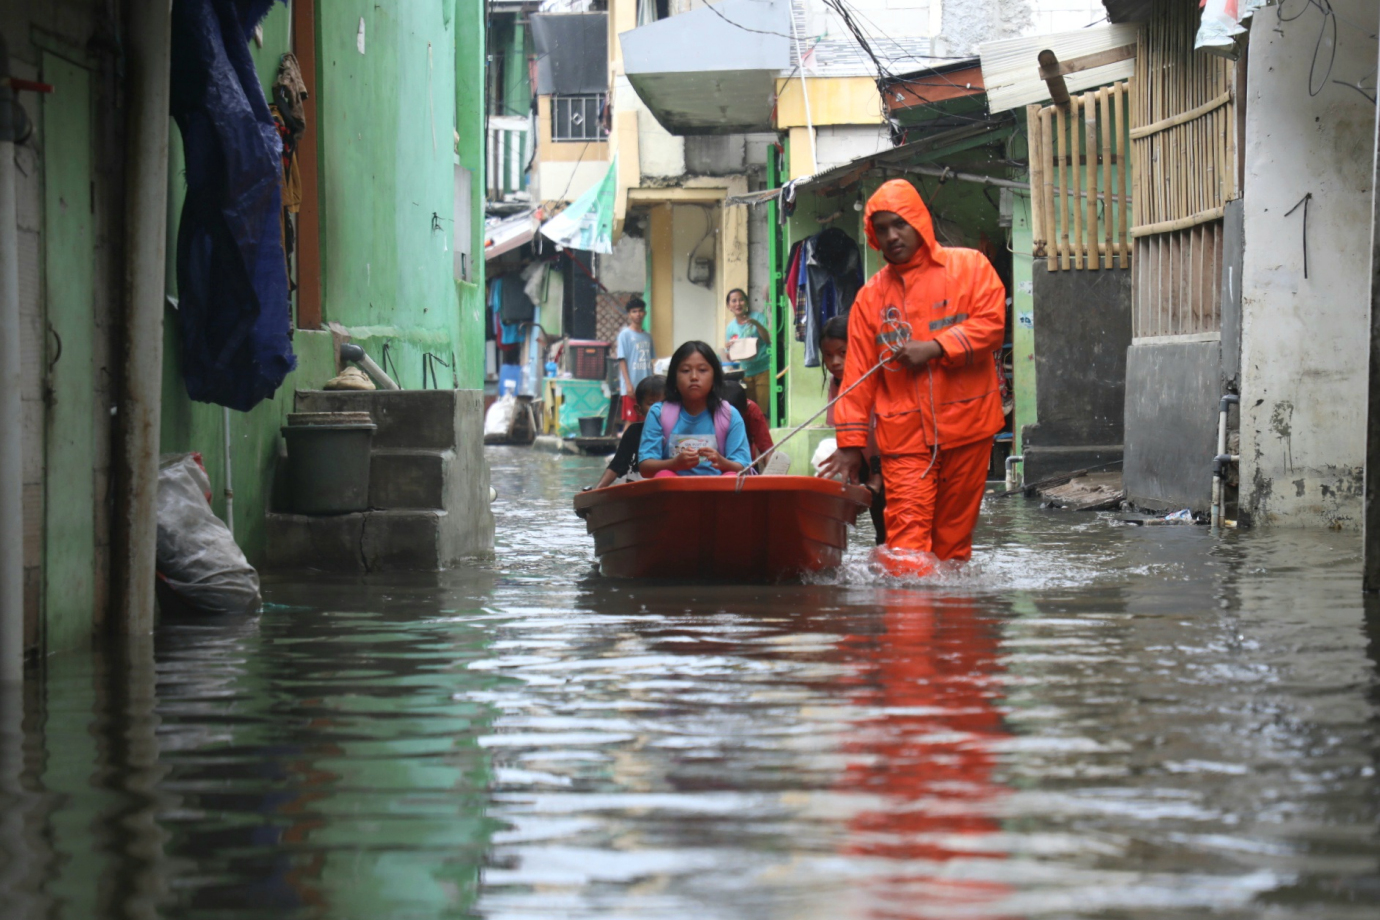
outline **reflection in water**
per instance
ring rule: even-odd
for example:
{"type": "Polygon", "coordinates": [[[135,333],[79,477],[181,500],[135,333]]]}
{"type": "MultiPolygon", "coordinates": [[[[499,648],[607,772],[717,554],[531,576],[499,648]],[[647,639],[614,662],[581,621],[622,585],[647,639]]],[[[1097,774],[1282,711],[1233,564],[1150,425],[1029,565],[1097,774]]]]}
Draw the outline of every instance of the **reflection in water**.
{"type": "Polygon", "coordinates": [[[975,858],[1003,859],[998,804],[1004,790],[994,780],[995,757],[992,742],[1008,735],[995,704],[1001,694],[997,625],[966,596],[941,597],[926,591],[889,591],[879,598],[881,631],[868,635],[846,637],[842,647],[858,674],[842,682],[861,715],[842,745],[852,761],[842,775],[839,789],[880,798],[877,808],[859,810],[849,821],[846,853],[895,860],[904,873],[885,879],[872,894],[872,916],[951,916],[961,907],[965,916],[998,916],[980,908],[999,902],[1007,887],[991,880],[947,874],[945,862],[975,858]]]}
{"type": "MultiPolygon", "coordinates": [[[[1106,517],[1044,511],[1030,504],[993,502],[978,533],[978,565],[919,590],[878,583],[859,565],[808,584],[753,587],[613,583],[594,576],[588,539],[568,508],[571,493],[597,475],[598,461],[494,449],[500,552],[495,562],[437,578],[268,580],[269,606],[259,618],[165,623],[149,644],[52,657],[22,692],[0,692],[0,915],[17,918],[187,917],[192,918],[575,917],[824,918],[1373,918],[1380,895],[1380,744],[1380,613],[1359,596],[1359,543],[1353,535],[1265,532],[1212,537],[1202,528],[1125,528],[1106,517]]],[[[871,542],[865,525],[855,537],[859,557],[871,542]]]]}

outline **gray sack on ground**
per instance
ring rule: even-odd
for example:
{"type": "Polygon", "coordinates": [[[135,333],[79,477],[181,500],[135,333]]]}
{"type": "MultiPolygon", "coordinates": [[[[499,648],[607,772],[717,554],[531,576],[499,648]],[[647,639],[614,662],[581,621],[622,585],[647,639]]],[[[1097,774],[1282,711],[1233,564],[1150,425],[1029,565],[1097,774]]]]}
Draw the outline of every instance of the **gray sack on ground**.
{"type": "Polygon", "coordinates": [[[247,561],[226,524],[214,515],[206,497],[211,487],[206,474],[190,454],[164,455],[160,462],[157,497],[157,567],[171,589],[191,606],[208,613],[239,613],[256,609],[260,603],[258,573],[247,561]]]}

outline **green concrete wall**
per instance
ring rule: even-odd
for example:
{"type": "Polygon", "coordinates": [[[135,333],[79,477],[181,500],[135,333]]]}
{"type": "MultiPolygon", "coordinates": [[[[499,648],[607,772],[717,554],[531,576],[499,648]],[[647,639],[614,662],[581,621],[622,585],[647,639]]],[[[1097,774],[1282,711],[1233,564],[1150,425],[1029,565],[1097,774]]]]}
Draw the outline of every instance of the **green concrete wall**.
{"type": "Polygon", "coordinates": [[[1023,449],[1022,433],[1024,426],[1036,424],[1036,369],[1034,355],[1032,253],[1032,234],[1030,222],[1030,196],[1025,193],[1017,193],[1014,200],[1013,223],[1011,230],[1011,242],[1013,254],[1013,326],[1012,333],[1013,355],[1013,394],[1015,401],[1013,454],[1020,454],[1023,449]]]}
{"type": "Polygon", "coordinates": [[[484,382],[484,347],[486,318],[484,240],[485,168],[486,147],[484,101],[485,93],[485,4],[461,2],[457,5],[455,31],[455,121],[459,138],[456,150],[459,165],[471,172],[471,250],[474,269],[470,282],[455,282],[458,291],[459,339],[456,346],[457,376],[461,388],[482,389],[484,382]]]}
{"type": "MultiPolygon", "coordinates": [[[[455,376],[462,388],[483,387],[483,6],[461,3],[465,20],[457,29],[454,0],[382,0],[318,5],[318,103],[320,140],[323,313],[378,359],[386,342],[392,369],[403,388],[422,387],[422,354],[429,352],[456,364],[455,376]],[[479,252],[471,282],[456,282],[453,268],[456,161],[473,172],[470,237],[479,252]],[[365,20],[365,53],[359,53],[356,42],[360,18],[365,20]]],[[[264,512],[270,509],[282,427],[296,388],[317,388],[337,372],[331,333],[297,329],[292,340],[299,366],[273,397],[246,413],[231,412],[231,446],[236,536],[252,563],[264,561],[264,512]]],[[[190,401],[181,379],[176,314],[170,309],[166,318],[161,449],[165,452],[200,451],[211,479],[215,513],[225,515],[222,407],[190,401]]],[[[277,4],[264,22],[264,46],[249,43],[266,92],[282,55],[289,47],[290,9],[277,4]]],[[[180,136],[173,130],[170,157],[169,239],[174,241],[184,190],[180,136]]],[[[451,370],[436,366],[439,386],[451,387],[451,370]]],[[[176,294],[175,272],[169,264],[169,293],[176,294]]]]}
{"type": "Polygon", "coordinates": [[[327,320],[343,325],[353,339],[379,360],[384,346],[389,346],[390,372],[403,388],[423,387],[423,354],[430,353],[451,364],[460,338],[459,300],[453,270],[456,80],[453,48],[457,48],[451,3],[438,0],[392,0],[378,3],[357,1],[319,4],[320,81],[318,94],[322,159],[321,188],[324,261],[323,310],[327,320]],[[360,23],[364,22],[364,54],[358,50],[360,23]]]}

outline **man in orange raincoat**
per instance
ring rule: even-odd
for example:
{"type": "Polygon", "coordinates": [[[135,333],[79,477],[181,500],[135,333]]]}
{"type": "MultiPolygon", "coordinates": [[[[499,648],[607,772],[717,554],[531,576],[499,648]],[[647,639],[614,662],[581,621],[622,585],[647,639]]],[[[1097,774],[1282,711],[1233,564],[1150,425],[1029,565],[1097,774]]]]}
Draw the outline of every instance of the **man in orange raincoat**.
{"type": "Polygon", "coordinates": [[[855,383],[883,357],[895,350],[894,358],[842,398],[835,408],[838,451],[821,466],[821,475],[841,475],[856,482],[873,415],[886,495],[887,546],[879,550],[879,560],[895,574],[927,574],[934,559],[966,561],[971,555],[971,537],[979,512],[994,435],[1004,427],[1004,415],[993,353],[1003,345],[1006,291],[988,259],[973,249],[945,247],[936,243],[930,213],[913,186],[904,180],[890,180],[868,200],[864,219],[868,241],[889,263],[860,290],[851,310],[843,389],[855,383]]]}

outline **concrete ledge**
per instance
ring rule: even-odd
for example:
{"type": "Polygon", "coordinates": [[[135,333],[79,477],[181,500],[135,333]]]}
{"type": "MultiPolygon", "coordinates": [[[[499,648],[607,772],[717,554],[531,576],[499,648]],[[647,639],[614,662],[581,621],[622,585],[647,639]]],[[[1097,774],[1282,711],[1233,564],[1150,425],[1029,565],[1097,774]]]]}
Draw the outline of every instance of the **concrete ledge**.
{"type": "Polygon", "coordinates": [[[1024,460],[1021,466],[1023,481],[1029,483],[1068,474],[1078,470],[1090,470],[1123,459],[1123,445],[1083,445],[1044,447],[1027,444],[1022,451],[1024,460]]]}
{"type": "Polygon", "coordinates": [[[441,509],[445,507],[445,483],[448,467],[454,463],[455,456],[452,451],[414,451],[381,449],[372,451],[371,458],[369,494],[371,507],[379,510],[402,509],[441,509]]]}
{"type": "Polygon", "coordinates": [[[448,559],[442,548],[445,541],[444,534],[447,516],[446,512],[437,510],[395,510],[369,512],[365,517],[362,537],[361,550],[366,568],[371,572],[408,571],[435,571],[446,567],[455,559],[448,559]]]}
{"type": "Polygon", "coordinates": [[[313,412],[368,411],[377,426],[373,442],[376,448],[418,449],[444,450],[457,447],[456,405],[458,390],[339,391],[298,390],[296,394],[296,412],[313,412]]]}
{"type": "Polygon", "coordinates": [[[266,516],[266,553],[265,568],[288,569],[312,569],[324,571],[358,573],[366,570],[361,548],[365,513],[330,516],[314,516],[269,512],[266,516]]]}

